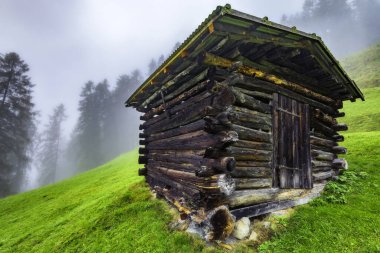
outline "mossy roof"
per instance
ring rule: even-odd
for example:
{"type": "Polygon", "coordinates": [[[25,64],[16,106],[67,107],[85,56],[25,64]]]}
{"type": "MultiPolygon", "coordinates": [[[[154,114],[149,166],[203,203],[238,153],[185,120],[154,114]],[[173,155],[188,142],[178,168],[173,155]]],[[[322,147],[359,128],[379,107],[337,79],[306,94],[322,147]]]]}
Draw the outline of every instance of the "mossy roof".
{"type": "MultiPolygon", "coordinates": [[[[315,34],[311,34],[300,31],[293,27],[286,26],[272,22],[266,17],[260,18],[232,9],[229,4],[224,6],[218,6],[197,28],[143,83],[129,98],[126,102],[126,106],[138,106],[140,102],[150,95],[151,90],[159,88],[162,84],[162,82],[170,67],[182,58],[189,56],[191,53],[192,59],[196,59],[196,56],[204,52],[206,48],[205,37],[210,41],[216,42],[211,38],[224,35],[230,38],[240,38],[249,39],[250,42],[264,44],[273,44],[286,47],[294,48],[301,47],[307,48],[317,59],[320,63],[336,82],[346,88],[350,95],[350,99],[354,99],[359,98],[364,100],[364,96],[353,80],[347,74],[323,42],[321,38],[315,34]],[[214,31],[216,26],[221,27],[218,31],[214,31]],[[226,30],[222,29],[225,26],[230,28],[226,30]]],[[[348,99],[343,97],[344,100],[348,99]]]]}

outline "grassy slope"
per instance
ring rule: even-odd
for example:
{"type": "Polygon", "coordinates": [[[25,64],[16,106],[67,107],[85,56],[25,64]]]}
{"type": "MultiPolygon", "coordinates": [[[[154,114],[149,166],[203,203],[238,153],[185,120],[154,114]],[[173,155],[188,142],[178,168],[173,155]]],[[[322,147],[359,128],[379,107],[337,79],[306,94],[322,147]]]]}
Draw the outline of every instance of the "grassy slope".
{"type": "Polygon", "coordinates": [[[373,131],[380,131],[380,87],[362,89],[365,97],[365,103],[358,100],[355,103],[345,102],[344,107],[344,111],[346,112],[346,116],[340,120],[348,124],[350,132],[373,131]]]}
{"type": "MultiPolygon", "coordinates": [[[[36,190],[0,200],[0,252],[49,252],[53,251],[70,252],[184,252],[218,251],[212,248],[206,248],[202,242],[183,233],[169,231],[167,226],[172,218],[164,202],[152,199],[147,187],[137,175],[137,152],[133,151],[95,169],[59,183],[36,190]]],[[[272,252],[380,252],[380,202],[378,198],[380,194],[380,122],[380,88],[363,89],[367,102],[345,103],[346,118],[341,119],[350,126],[344,145],[350,150],[346,157],[352,170],[367,171],[370,178],[356,186],[348,196],[348,205],[330,204],[318,207],[302,206],[290,220],[287,227],[270,241],[261,246],[261,250],[272,252]]],[[[357,56],[357,62],[366,62],[357,56]]],[[[351,75],[355,74],[354,70],[350,70],[351,75]]],[[[240,250],[249,250],[244,247],[240,250]]]]}
{"type": "Polygon", "coordinates": [[[339,120],[348,124],[350,130],[342,135],[346,136],[343,145],[348,148],[348,154],[344,156],[348,161],[350,170],[367,172],[369,177],[353,187],[352,191],[348,195],[348,203],[344,205],[336,204],[331,204],[315,207],[307,205],[297,208],[297,212],[290,220],[287,228],[261,247],[263,252],[380,252],[380,202],[378,198],[380,194],[380,87],[362,90],[366,98],[365,102],[358,101],[354,103],[345,102],[344,109],[347,116],[339,120]]]}
{"type": "Polygon", "coordinates": [[[380,87],[380,42],[368,48],[343,60],[341,63],[344,68],[349,74],[357,83],[361,88],[376,87],[380,87]]]}
{"type": "MultiPolygon", "coordinates": [[[[52,250],[64,252],[80,251],[87,252],[185,252],[218,251],[212,248],[206,248],[203,243],[183,233],[169,231],[167,226],[171,219],[167,206],[160,201],[152,199],[147,187],[137,175],[137,152],[133,151],[114,160],[109,163],[68,180],[36,190],[0,200],[0,252],[48,252],[52,250]]],[[[265,251],[276,252],[349,252],[364,251],[369,252],[380,251],[380,203],[377,199],[380,194],[379,160],[380,156],[380,131],[377,120],[362,121],[365,114],[378,115],[380,111],[378,104],[380,97],[379,89],[365,89],[367,102],[345,103],[345,110],[349,116],[343,120],[351,125],[349,133],[345,134],[346,140],[344,144],[351,151],[347,156],[351,169],[370,173],[369,179],[355,187],[348,197],[348,205],[331,204],[317,207],[304,206],[299,208],[285,230],[260,248],[265,251]],[[378,130],[370,132],[356,132],[358,128],[378,130]]],[[[243,246],[240,250],[250,250],[243,246]]]]}
{"type": "Polygon", "coordinates": [[[380,252],[380,202],[378,198],[380,194],[380,168],[379,164],[380,152],[380,131],[372,132],[360,132],[347,134],[345,144],[348,148],[350,152],[346,157],[349,162],[350,170],[363,171],[369,173],[369,177],[365,180],[354,186],[351,193],[347,196],[348,203],[344,205],[336,204],[329,204],[316,207],[312,207],[308,205],[298,208],[296,213],[290,220],[286,230],[282,232],[268,243],[262,246],[263,251],[276,252],[380,252]]]}
{"type": "Polygon", "coordinates": [[[182,233],[169,231],[167,225],[171,217],[166,205],[161,201],[153,200],[150,193],[141,178],[137,176],[137,151],[135,150],[114,160],[109,163],[68,180],[36,190],[0,200],[0,252],[143,252],[199,252],[205,247],[202,243],[182,233]]]}

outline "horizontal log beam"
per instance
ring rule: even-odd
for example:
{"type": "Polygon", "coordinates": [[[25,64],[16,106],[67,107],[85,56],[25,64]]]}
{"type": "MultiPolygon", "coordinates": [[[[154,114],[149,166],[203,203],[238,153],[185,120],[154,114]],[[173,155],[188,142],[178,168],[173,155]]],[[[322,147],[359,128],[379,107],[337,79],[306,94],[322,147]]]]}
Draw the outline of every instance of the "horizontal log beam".
{"type": "Polygon", "coordinates": [[[273,148],[273,144],[269,143],[259,142],[250,141],[242,140],[238,140],[238,141],[232,144],[232,146],[237,147],[253,149],[262,150],[266,150],[271,151],[273,148]]]}
{"type": "Polygon", "coordinates": [[[335,125],[337,124],[337,120],[333,117],[325,113],[319,109],[315,109],[312,114],[316,119],[320,120],[325,123],[330,125],[331,126],[335,125]]]}
{"type": "Polygon", "coordinates": [[[272,156],[272,152],[270,151],[244,148],[229,146],[229,147],[222,149],[223,150],[212,148],[208,148],[206,151],[205,156],[208,157],[221,157],[230,156],[234,157],[237,161],[241,160],[250,161],[270,161],[272,156]]]}
{"type": "Polygon", "coordinates": [[[267,189],[245,190],[236,190],[228,199],[229,207],[247,206],[260,203],[267,202],[275,201],[288,200],[300,197],[308,191],[304,189],[288,189],[271,188],[267,189]]]}
{"type": "Polygon", "coordinates": [[[257,130],[252,129],[238,125],[234,124],[231,125],[231,130],[235,131],[238,135],[240,140],[255,141],[260,142],[264,142],[271,143],[272,139],[272,137],[270,133],[265,132],[257,130]]]}
{"type": "Polygon", "coordinates": [[[182,78],[187,75],[194,69],[199,65],[195,63],[193,64],[192,64],[188,67],[179,73],[175,76],[169,81],[163,84],[159,90],[154,92],[154,93],[142,102],[141,103],[140,107],[139,105],[140,110],[144,108],[145,107],[159,95],[161,90],[167,88],[179,81],[182,78]]]}
{"type": "Polygon", "coordinates": [[[209,147],[222,148],[227,146],[237,141],[238,139],[238,135],[236,132],[232,131],[221,132],[217,134],[212,134],[208,133],[203,130],[198,131],[181,135],[165,139],[157,140],[151,142],[146,145],[146,148],[151,149],[205,149],[209,147]]]}
{"type": "MultiPolygon", "coordinates": [[[[257,69],[243,65],[237,68],[238,72],[243,74],[274,83],[275,84],[286,88],[302,94],[306,96],[328,104],[333,104],[334,100],[330,98],[305,88],[300,85],[286,80],[281,78],[274,75],[269,74],[257,69]]],[[[209,53],[205,53],[201,59],[201,62],[205,64],[219,67],[224,68],[231,68],[234,64],[231,60],[218,56],[209,53]]]]}
{"type": "Polygon", "coordinates": [[[335,154],[328,152],[317,150],[311,150],[312,155],[316,160],[327,161],[331,161],[335,158],[335,154]]]}
{"type": "Polygon", "coordinates": [[[339,146],[336,146],[332,147],[333,152],[336,154],[347,154],[347,149],[344,147],[339,146]]]}
{"type": "Polygon", "coordinates": [[[290,200],[274,201],[258,204],[252,205],[246,207],[236,208],[231,210],[231,213],[238,219],[245,217],[250,217],[248,218],[259,216],[268,213],[289,208],[292,207],[308,203],[311,200],[319,196],[321,191],[323,190],[324,184],[319,183],[314,185],[313,189],[306,193],[306,195],[299,198],[294,199],[290,200]]]}
{"type": "Polygon", "coordinates": [[[238,160],[240,161],[236,161],[236,166],[239,167],[262,167],[271,168],[272,164],[271,162],[267,161],[266,162],[260,161],[250,161],[238,160]]]}
{"type": "Polygon", "coordinates": [[[337,158],[332,161],[332,163],[334,168],[337,169],[342,169],[347,170],[348,168],[348,164],[346,160],[347,159],[341,158],[337,158]]]}
{"type": "Polygon", "coordinates": [[[146,135],[147,137],[145,138],[146,142],[151,142],[157,140],[170,138],[176,136],[182,135],[188,133],[206,129],[205,128],[206,122],[202,119],[198,120],[190,123],[186,125],[180,126],[176,128],[161,132],[155,133],[150,135],[146,135]]]}
{"type": "Polygon", "coordinates": [[[174,106],[192,97],[196,94],[197,94],[201,91],[208,88],[208,86],[212,86],[213,84],[209,81],[211,80],[207,80],[203,82],[202,82],[189,90],[183,93],[169,101],[168,101],[164,104],[162,104],[157,107],[153,108],[149,111],[140,117],[141,120],[147,120],[151,118],[155,115],[160,114],[165,110],[174,106]]]}
{"type": "Polygon", "coordinates": [[[326,139],[318,137],[311,135],[310,138],[310,143],[314,145],[324,146],[326,147],[330,147],[330,148],[337,145],[337,143],[331,140],[326,139]]]}
{"type": "Polygon", "coordinates": [[[312,174],[313,180],[314,181],[318,181],[325,180],[334,176],[335,176],[335,175],[334,171],[330,170],[332,171],[328,171],[315,173],[312,174]]]}
{"type": "Polygon", "coordinates": [[[268,188],[272,186],[272,179],[264,178],[234,178],[236,186],[236,190],[247,189],[268,188]]]}
{"type": "Polygon", "coordinates": [[[271,177],[272,173],[272,171],[270,167],[236,167],[234,171],[231,172],[231,175],[235,178],[266,178],[271,177]]]}
{"type": "Polygon", "coordinates": [[[236,102],[237,105],[248,108],[249,109],[268,114],[272,113],[271,112],[271,106],[258,100],[251,96],[245,94],[241,92],[237,89],[233,88],[232,90],[235,96],[236,102]]]}
{"type": "Polygon", "coordinates": [[[333,128],[335,131],[346,131],[348,130],[348,126],[344,123],[341,123],[334,125],[333,128]]]}

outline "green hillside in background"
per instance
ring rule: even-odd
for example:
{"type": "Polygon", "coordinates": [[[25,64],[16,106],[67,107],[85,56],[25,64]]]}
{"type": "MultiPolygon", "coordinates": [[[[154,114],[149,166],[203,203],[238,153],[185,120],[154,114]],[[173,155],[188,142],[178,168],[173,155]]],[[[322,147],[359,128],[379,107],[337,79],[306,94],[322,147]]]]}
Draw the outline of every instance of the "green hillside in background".
{"type": "Polygon", "coordinates": [[[380,87],[380,43],[378,43],[360,52],[350,56],[342,60],[341,63],[342,67],[346,70],[352,79],[357,83],[360,88],[380,87]]]}
{"type": "MultiPolygon", "coordinates": [[[[28,192],[5,198],[0,200],[0,252],[224,252],[220,249],[206,246],[204,242],[183,232],[169,230],[169,224],[172,219],[172,214],[165,202],[154,198],[142,178],[137,176],[138,162],[138,151],[133,150],[104,165],[61,182],[28,192]]],[[[347,147],[349,152],[346,156],[351,171],[368,172],[368,178],[353,186],[347,197],[347,204],[327,204],[319,206],[306,205],[297,208],[295,214],[287,223],[286,228],[275,234],[273,238],[259,247],[260,252],[380,252],[380,186],[380,88],[379,75],[376,70],[380,61],[379,44],[363,52],[346,59],[344,63],[352,78],[357,79],[360,86],[364,87],[359,77],[368,78],[364,73],[373,73],[370,82],[364,81],[369,88],[362,89],[367,101],[344,102],[345,117],[338,120],[348,124],[350,131],[343,133],[345,140],[341,145],[347,147]],[[378,58],[371,58],[376,52],[378,58]]],[[[244,244],[239,246],[236,252],[255,251],[254,247],[244,244]]]]}
{"type": "Polygon", "coordinates": [[[349,128],[349,133],[353,132],[376,131],[380,131],[380,87],[363,89],[362,90],[365,97],[365,101],[363,103],[360,99],[353,103],[349,101],[344,102],[343,110],[347,115],[343,118],[339,118],[338,121],[343,122],[347,124],[349,128]]]}

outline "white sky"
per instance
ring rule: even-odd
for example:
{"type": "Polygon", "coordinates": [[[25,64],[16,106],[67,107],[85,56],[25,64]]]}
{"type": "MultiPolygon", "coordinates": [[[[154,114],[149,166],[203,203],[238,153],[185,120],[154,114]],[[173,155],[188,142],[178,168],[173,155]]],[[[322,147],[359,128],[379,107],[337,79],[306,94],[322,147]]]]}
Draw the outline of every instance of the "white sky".
{"type": "MultiPolygon", "coordinates": [[[[105,0],[0,0],[0,53],[5,53],[13,51],[19,53],[31,69],[29,75],[35,85],[35,107],[41,112],[43,123],[54,107],[62,102],[66,107],[69,118],[65,124],[66,134],[70,132],[76,121],[79,96],[81,88],[86,81],[91,80],[98,82],[106,78],[113,85],[120,74],[127,74],[138,68],[145,72],[151,57],[157,58],[161,54],[167,55],[177,41],[181,42],[219,5],[225,5],[225,1],[209,0],[194,0],[190,1],[168,0],[164,1],[144,0],[139,1],[105,0]]],[[[289,0],[285,1],[277,0],[237,0],[229,2],[233,8],[259,17],[268,16],[270,20],[279,22],[283,14],[290,14],[300,11],[304,0],[289,0]]]]}

